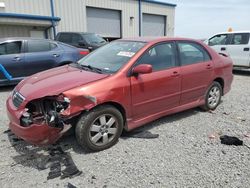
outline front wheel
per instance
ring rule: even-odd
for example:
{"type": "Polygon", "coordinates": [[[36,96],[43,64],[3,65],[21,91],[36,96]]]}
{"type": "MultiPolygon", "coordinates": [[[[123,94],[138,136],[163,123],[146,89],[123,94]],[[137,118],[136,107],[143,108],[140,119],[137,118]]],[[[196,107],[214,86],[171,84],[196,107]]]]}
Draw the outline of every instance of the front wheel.
{"type": "Polygon", "coordinates": [[[206,110],[207,111],[211,110],[215,110],[216,108],[219,104],[221,100],[222,94],[222,88],[220,84],[221,83],[219,83],[215,81],[214,81],[210,87],[209,88],[206,94],[205,99],[205,103],[202,107],[202,109],[206,110]]]}
{"type": "Polygon", "coordinates": [[[119,110],[118,110],[112,106],[108,105],[104,105],[96,108],[82,115],[77,124],[76,129],[76,137],[78,142],[83,148],[88,149],[94,151],[100,151],[108,148],[116,144],[122,132],[123,126],[123,117],[119,110]]]}

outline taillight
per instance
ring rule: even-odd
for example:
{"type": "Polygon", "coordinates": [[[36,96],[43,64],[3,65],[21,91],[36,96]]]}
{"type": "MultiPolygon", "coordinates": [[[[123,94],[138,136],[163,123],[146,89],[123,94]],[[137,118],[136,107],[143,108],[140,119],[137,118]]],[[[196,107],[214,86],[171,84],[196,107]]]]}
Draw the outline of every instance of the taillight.
{"type": "Polygon", "coordinates": [[[80,51],[80,55],[85,55],[89,54],[89,51],[80,51]]]}

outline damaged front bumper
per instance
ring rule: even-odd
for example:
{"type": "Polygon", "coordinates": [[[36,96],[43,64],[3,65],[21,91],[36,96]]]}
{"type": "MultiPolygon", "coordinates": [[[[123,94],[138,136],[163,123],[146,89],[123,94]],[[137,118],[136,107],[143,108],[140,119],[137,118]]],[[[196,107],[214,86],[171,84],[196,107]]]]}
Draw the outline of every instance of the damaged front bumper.
{"type": "Polygon", "coordinates": [[[54,143],[66,132],[70,129],[71,125],[61,121],[59,125],[58,125],[51,123],[51,125],[47,122],[54,121],[55,121],[55,117],[49,116],[51,117],[46,117],[46,115],[44,115],[44,119],[42,120],[37,117],[36,116],[37,120],[31,121],[23,121],[22,118],[26,118],[27,116],[27,111],[28,109],[24,107],[16,108],[16,107],[13,103],[12,96],[10,96],[7,100],[6,104],[8,117],[10,121],[9,126],[12,132],[17,136],[21,138],[30,143],[37,145],[46,145],[54,143]]]}

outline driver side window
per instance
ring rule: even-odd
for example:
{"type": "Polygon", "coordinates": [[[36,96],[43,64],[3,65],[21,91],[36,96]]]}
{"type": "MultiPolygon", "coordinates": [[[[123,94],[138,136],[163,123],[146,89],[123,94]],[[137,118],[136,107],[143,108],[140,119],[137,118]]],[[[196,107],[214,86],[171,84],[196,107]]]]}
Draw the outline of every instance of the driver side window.
{"type": "Polygon", "coordinates": [[[227,34],[219,34],[221,35],[217,35],[211,38],[211,40],[210,38],[208,43],[209,45],[210,46],[219,45],[223,45],[227,44],[227,42],[229,39],[229,35],[227,34]]]}
{"type": "Polygon", "coordinates": [[[175,59],[175,51],[173,43],[163,43],[155,46],[144,53],[140,58],[135,65],[136,66],[142,64],[148,64],[152,65],[153,71],[158,71],[166,69],[173,67],[175,67],[176,64],[175,59]]]}

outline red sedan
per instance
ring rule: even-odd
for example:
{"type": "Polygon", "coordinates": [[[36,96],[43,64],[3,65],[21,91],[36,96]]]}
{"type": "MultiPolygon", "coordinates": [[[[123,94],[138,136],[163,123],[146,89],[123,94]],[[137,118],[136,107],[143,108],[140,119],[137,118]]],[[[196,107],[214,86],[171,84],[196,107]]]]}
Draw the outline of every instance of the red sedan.
{"type": "Polygon", "coordinates": [[[90,54],[76,63],[53,69],[33,75],[18,84],[7,101],[7,109],[10,122],[9,126],[13,133],[31,143],[38,145],[45,145],[53,143],[59,139],[71,126],[75,126],[76,138],[81,146],[97,151],[109,148],[117,142],[124,128],[128,131],[161,117],[199,106],[206,110],[214,110],[219,104],[222,96],[229,92],[233,78],[232,71],[232,60],[225,55],[218,54],[208,46],[198,41],[180,38],[134,38],[114,41],[90,54]]]}

